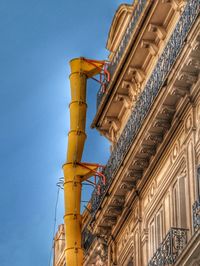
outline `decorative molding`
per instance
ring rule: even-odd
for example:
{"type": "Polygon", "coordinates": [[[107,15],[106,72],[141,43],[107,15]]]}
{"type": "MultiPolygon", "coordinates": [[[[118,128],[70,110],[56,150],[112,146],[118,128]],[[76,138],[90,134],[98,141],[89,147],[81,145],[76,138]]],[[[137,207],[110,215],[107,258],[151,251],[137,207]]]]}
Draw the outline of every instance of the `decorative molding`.
{"type": "Polygon", "coordinates": [[[130,109],[132,104],[132,102],[128,94],[117,93],[115,97],[115,101],[118,102],[122,102],[126,109],[130,109]]]}
{"type": "Polygon", "coordinates": [[[141,48],[143,48],[148,49],[150,54],[153,56],[155,56],[157,54],[158,50],[158,48],[155,43],[150,40],[142,40],[141,44],[141,48]]]}
{"type": "Polygon", "coordinates": [[[118,195],[117,197],[117,195],[115,196],[114,197],[111,203],[113,207],[114,206],[119,207],[123,207],[123,206],[125,202],[125,197],[123,196],[118,195]]]}
{"type": "Polygon", "coordinates": [[[104,197],[104,194],[107,190],[131,146],[134,141],[138,131],[142,125],[144,120],[148,114],[151,108],[151,106],[162,87],[164,82],[177,58],[180,52],[183,48],[185,44],[185,40],[196,18],[199,13],[200,5],[200,0],[192,0],[187,3],[178,23],[177,24],[173,33],[162,54],[159,59],[155,68],[144,89],[139,98],[131,115],[112,153],[104,170],[104,174],[107,178],[107,183],[101,186],[101,195],[97,195],[95,191],[93,192],[91,201],[92,205],[92,212],[94,216],[100,204],[104,197]]]}
{"type": "MultiPolygon", "coordinates": [[[[140,19],[143,12],[148,1],[146,0],[141,0],[137,1],[132,17],[129,23],[125,33],[115,54],[108,68],[109,73],[110,71],[111,77],[112,77],[123,56],[125,50],[129,42],[134,31],[139,20],[140,19]]],[[[99,105],[104,95],[104,94],[101,89],[100,89],[97,95],[97,109],[99,105]]]]}
{"type": "Polygon", "coordinates": [[[111,206],[109,207],[108,208],[107,213],[108,215],[117,216],[121,214],[122,212],[122,207],[115,206],[111,206]]]}
{"type": "Polygon", "coordinates": [[[163,29],[165,28],[159,25],[154,24],[150,24],[149,27],[149,31],[156,34],[159,39],[162,40],[166,37],[166,33],[167,34],[165,29],[163,29]]]}

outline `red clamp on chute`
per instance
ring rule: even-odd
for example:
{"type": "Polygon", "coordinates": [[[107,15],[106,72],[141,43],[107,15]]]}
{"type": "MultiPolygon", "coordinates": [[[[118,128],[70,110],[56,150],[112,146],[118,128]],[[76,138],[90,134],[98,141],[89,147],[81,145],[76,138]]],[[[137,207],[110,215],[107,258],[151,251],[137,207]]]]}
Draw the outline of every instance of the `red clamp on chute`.
{"type": "MultiPolygon", "coordinates": [[[[96,171],[90,168],[89,166],[90,164],[86,163],[79,163],[81,162],[77,163],[79,165],[85,168],[86,169],[87,169],[94,173],[94,182],[93,182],[90,180],[85,180],[85,182],[87,182],[97,188],[98,195],[99,193],[100,195],[100,184],[97,183],[97,177],[101,178],[103,185],[107,184],[106,183],[106,179],[105,175],[101,172],[100,171],[96,171]]],[[[98,169],[102,168],[102,169],[106,167],[104,166],[99,164],[95,164],[96,166],[98,169]]],[[[91,164],[91,165],[95,165],[93,164],[91,164]]]]}
{"type": "Polygon", "coordinates": [[[107,61],[102,61],[102,67],[100,67],[96,64],[100,62],[98,61],[97,61],[89,59],[83,58],[83,60],[92,65],[101,70],[100,74],[98,75],[100,75],[100,79],[97,79],[93,77],[90,78],[101,84],[101,88],[103,92],[104,94],[106,90],[105,83],[110,82],[110,73],[107,68],[108,68],[109,62],[107,61]]]}

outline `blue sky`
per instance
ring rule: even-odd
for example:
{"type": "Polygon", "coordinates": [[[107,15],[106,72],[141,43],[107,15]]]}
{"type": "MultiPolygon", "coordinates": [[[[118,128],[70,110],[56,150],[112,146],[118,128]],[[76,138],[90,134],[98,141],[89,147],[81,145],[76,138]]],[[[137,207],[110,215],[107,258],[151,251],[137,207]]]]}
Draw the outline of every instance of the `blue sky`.
{"type": "MultiPolygon", "coordinates": [[[[0,178],[1,182],[0,189],[0,205],[1,209],[0,222],[0,266],[48,266],[49,255],[51,247],[54,213],[57,189],[55,184],[62,175],[61,166],[65,161],[67,142],[67,133],[69,129],[69,120],[68,105],[70,100],[68,76],[69,72],[68,61],[74,57],[83,56],[95,59],[106,59],[108,53],[105,48],[107,36],[114,12],[122,1],[112,0],[103,0],[99,1],[91,0],[58,0],[0,0],[0,123],[1,127],[0,136],[0,157],[1,167],[0,178]]],[[[88,136],[83,157],[83,161],[105,163],[109,155],[109,144],[97,131],[88,128],[96,111],[96,93],[99,87],[92,81],[88,82],[88,108],[87,131],[88,136]]],[[[58,224],[62,222],[63,212],[63,192],[60,193],[58,208],[58,224]]],[[[83,200],[89,199],[89,192],[84,189],[83,194],[83,200]]]]}

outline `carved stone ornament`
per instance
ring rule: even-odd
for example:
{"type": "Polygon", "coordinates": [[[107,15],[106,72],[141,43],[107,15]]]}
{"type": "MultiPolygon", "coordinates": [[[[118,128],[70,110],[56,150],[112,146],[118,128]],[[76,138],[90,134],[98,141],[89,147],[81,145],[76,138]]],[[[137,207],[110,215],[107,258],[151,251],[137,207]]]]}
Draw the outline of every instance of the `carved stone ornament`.
{"type": "Polygon", "coordinates": [[[124,205],[125,200],[124,196],[115,196],[112,202],[113,207],[114,206],[121,207],[124,205]]]}
{"type": "MultiPolygon", "coordinates": [[[[94,190],[91,201],[92,206],[91,210],[94,216],[101,203],[107,190],[116,174],[116,173],[128,152],[136,137],[137,133],[141,127],[145,118],[148,114],[154,101],[161,89],[171,69],[185,45],[185,41],[189,32],[199,13],[200,5],[200,0],[191,0],[186,2],[186,4],[178,22],[170,38],[158,60],[156,65],[151,75],[138,99],[127,123],[115,146],[103,172],[106,177],[106,184],[101,186],[101,193],[100,195],[94,190]]],[[[124,42],[124,46],[118,54],[118,59],[114,62],[110,64],[109,69],[111,76],[113,75],[126,47],[127,42],[130,38],[136,24],[146,4],[147,0],[139,0],[136,6],[135,12],[130,22],[130,29],[124,37],[127,41],[124,42]]],[[[160,126],[165,127],[171,126],[159,120],[160,126]]],[[[199,50],[199,45],[198,43],[194,49],[199,50]]],[[[191,81],[190,76],[187,81],[191,81]]],[[[195,78],[192,82],[195,82],[195,78]]]]}

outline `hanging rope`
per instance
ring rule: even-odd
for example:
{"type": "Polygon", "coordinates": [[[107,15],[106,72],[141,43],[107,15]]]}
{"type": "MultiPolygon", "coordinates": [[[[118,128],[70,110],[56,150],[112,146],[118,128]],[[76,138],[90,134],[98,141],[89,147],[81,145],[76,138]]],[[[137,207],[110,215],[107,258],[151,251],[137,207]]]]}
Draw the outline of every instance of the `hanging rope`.
{"type": "Polygon", "coordinates": [[[60,187],[58,187],[57,192],[55,207],[54,216],[54,221],[53,230],[52,245],[49,257],[49,261],[48,266],[51,266],[52,258],[53,248],[54,242],[54,238],[56,229],[57,217],[58,201],[59,199],[60,187]]]}

